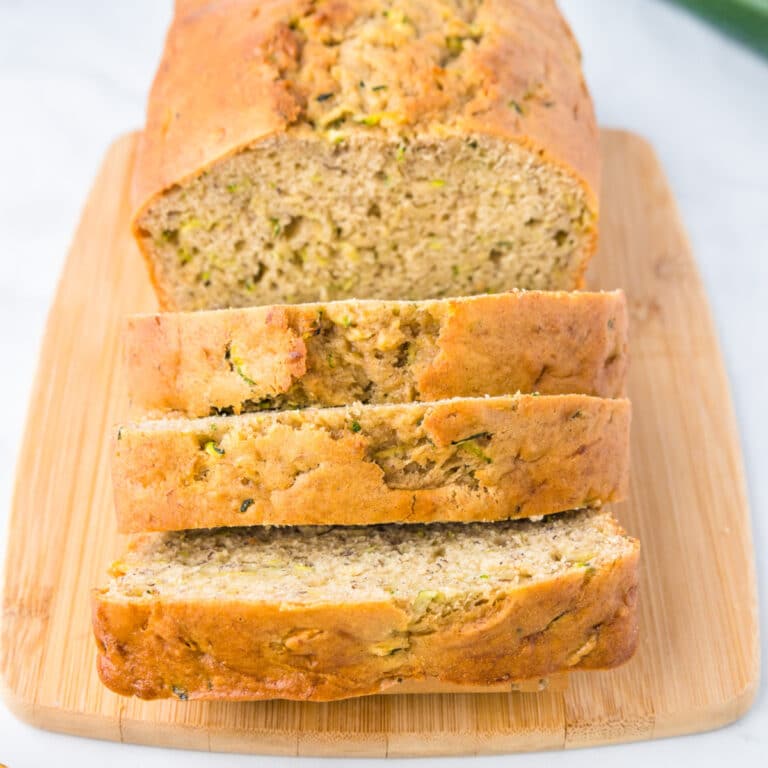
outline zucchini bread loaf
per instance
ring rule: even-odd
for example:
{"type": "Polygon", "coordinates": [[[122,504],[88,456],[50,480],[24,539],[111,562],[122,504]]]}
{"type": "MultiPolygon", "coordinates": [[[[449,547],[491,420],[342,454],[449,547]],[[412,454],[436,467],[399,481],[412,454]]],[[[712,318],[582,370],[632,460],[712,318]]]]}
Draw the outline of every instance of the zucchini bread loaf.
{"type": "Polygon", "coordinates": [[[144,415],[174,412],[192,417],[313,406],[436,400],[458,396],[500,395],[518,391],[545,394],[581,393],[614,398],[623,395],[627,363],[627,321],[624,294],[619,293],[512,292],[502,294],[418,302],[342,301],[325,304],[286,305],[200,312],[129,316],[124,334],[129,392],[133,407],[144,415]]]}
{"type": "Polygon", "coordinates": [[[134,232],[147,259],[163,309],[193,309],[348,298],[418,299],[501,291],[511,288],[573,289],[580,286],[587,261],[595,249],[599,169],[598,136],[592,105],[581,73],[579,48],[552,0],[222,0],[178,4],[149,101],[147,120],[136,159],[134,232]]]}
{"type": "Polygon", "coordinates": [[[518,521],[489,524],[288,529],[240,528],[139,536],[123,560],[114,564],[109,585],[93,594],[93,623],[99,651],[98,669],[103,682],[118,693],[148,698],[252,700],[275,698],[323,701],[381,692],[399,682],[426,678],[471,686],[537,678],[565,670],[612,667],[631,657],[638,637],[636,603],[638,547],[606,512],[582,511],[550,517],[541,522],[518,521]]]}
{"type": "Polygon", "coordinates": [[[480,521],[537,516],[623,499],[628,485],[630,402],[579,395],[517,395],[491,398],[460,398],[427,403],[370,405],[246,414],[235,416],[147,421],[122,426],[116,437],[112,471],[119,528],[125,533],[245,525],[352,525],[395,522],[480,521]]]}

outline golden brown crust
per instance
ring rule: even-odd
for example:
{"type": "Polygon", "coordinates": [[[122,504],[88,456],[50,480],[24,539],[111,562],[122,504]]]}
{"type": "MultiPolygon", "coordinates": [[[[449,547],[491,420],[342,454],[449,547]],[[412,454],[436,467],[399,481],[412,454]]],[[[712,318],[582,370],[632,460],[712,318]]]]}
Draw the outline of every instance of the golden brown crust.
{"type": "Polygon", "coordinates": [[[394,602],[314,606],[257,604],[252,602],[201,600],[109,599],[102,590],[93,592],[93,625],[99,651],[98,670],[103,683],[118,693],[146,698],[249,700],[279,698],[310,701],[323,701],[379,693],[397,681],[429,678],[447,683],[475,686],[531,679],[569,670],[613,667],[626,661],[636,649],[637,635],[638,544],[634,542],[632,551],[598,570],[566,574],[527,587],[518,587],[488,603],[436,622],[429,634],[410,634],[408,648],[386,656],[373,654],[370,649],[390,637],[408,632],[408,614],[394,602]]]}
{"type": "Polygon", "coordinates": [[[402,406],[359,406],[355,409],[318,409],[172,423],[168,428],[137,424],[120,428],[115,443],[112,470],[119,529],[124,532],[156,531],[251,525],[354,525],[397,522],[484,521],[537,516],[624,499],[628,482],[630,401],[602,399],[579,395],[542,396],[522,395],[513,397],[458,399],[402,406]]]}
{"type": "MultiPolygon", "coordinates": [[[[315,120],[317,75],[323,70],[325,40],[341,33],[356,15],[382,11],[375,0],[336,0],[311,4],[304,0],[222,0],[208,3],[180,3],[167,36],[163,58],[150,94],[146,127],[139,145],[134,183],[134,227],[153,199],[174,185],[188,181],[214,163],[300,123],[315,120]],[[310,72],[302,83],[295,83],[298,51],[302,44],[291,25],[301,18],[310,72]],[[200,51],[205,51],[205,67],[199,67],[200,51]]],[[[597,127],[591,102],[580,68],[580,51],[567,24],[551,0],[485,0],[477,3],[474,16],[483,30],[479,43],[463,55],[455,76],[438,65],[441,85],[438,89],[429,40],[409,43],[400,39],[401,54],[387,65],[402,88],[396,101],[399,117],[389,129],[414,134],[485,134],[524,146],[576,178],[585,191],[588,207],[596,218],[600,171],[597,127]]],[[[171,308],[174,301],[155,280],[162,307],[171,308]]],[[[145,251],[151,272],[154,264],[145,251]]]]}
{"type": "MultiPolygon", "coordinates": [[[[309,340],[319,318],[364,357],[367,353],[368,379],[372,381],[375,351],[361,349],[354,337],[411,322],[400,302],[344,302],[136,316],[127,319],[123,337],[130,399],[137,412],[155,415],[171,412],[197,417],[224,410],[241,413],[244,403],[287,395],[299,388],[312,406],[343,406],[361,398],[357,389],[348,392],[340,385],[338,364],[309,340]],[[231,361],[233,348],[239,359],[238,368],[231,361]]],[[[456,300],[426,301],[405,305],[430,319],[431,331],[421,330],[419,344],[426,349],[405,361],[393,360],[400,367],[382,370],[377,385],[386,384],[386,377],[397,376],[397,386],[372,388],[366,402],[402,402],[435,400],[460,396],[500,395],[515,391],[548,394],[580,393],[604,397],[619,397],[623,394],[628,360],[626,303],[623,293],[577,293],[529,291],[456,300]],[[413,382],[411,388],[402,388],[403,378],[413,382]]],[[[384,346],[401,342],[399,334],[393,343],[386,337],[384,346]]]]}
{"type": "Polygon", "coordinates": [[[418,389],[424,401],[460,396],[499,395],[511,392],[550,394],[584,394],[610,398],[623,396],[628,363],[626,301],[623,292],[599,293],[575,293],[529,291],[450,303],[451,311],[438,339],[438,354],[418,376],[418,389]]]}

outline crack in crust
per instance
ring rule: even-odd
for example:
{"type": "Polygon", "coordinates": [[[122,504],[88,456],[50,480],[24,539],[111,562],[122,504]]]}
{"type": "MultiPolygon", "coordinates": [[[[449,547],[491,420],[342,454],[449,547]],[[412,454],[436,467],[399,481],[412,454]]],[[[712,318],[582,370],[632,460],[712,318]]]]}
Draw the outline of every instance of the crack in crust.
{"type": "MultiPolygon", "coordinates": [[[[482,1],[438,0],[432,3],[397,2],[335,2],[305,2],[277,23],[261,46],[264,63],[274,68],[276,78],[285,82],[296,103],[294,122],[303,122],[318,130],[337,130],[346,125],[357,123],[367,126],[412,124],[439,120],[447,124],[465,110],[476,116],[486,110],[496,85],[492,71],[477,66],[483,55],[484,25],[477,17],[482,1]],[[401,69],[404,61],[409,62],[410,79],[407,84],[392,75],[401,69]]],[[[520,99],[547,98],[545,85],[538,81],[520,99]]]]}

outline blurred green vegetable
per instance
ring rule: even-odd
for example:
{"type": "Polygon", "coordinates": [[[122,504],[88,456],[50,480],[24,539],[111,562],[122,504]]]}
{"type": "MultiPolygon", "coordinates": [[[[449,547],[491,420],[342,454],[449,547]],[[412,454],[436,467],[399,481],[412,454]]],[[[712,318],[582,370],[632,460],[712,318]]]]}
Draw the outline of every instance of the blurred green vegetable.
{"type": "Polygon", "coordinates": [[[703,17],[730,35],[740,40],[751,47],[763,56],[768,57],[768,0],[673,0],[679,5],[703,17]]]}

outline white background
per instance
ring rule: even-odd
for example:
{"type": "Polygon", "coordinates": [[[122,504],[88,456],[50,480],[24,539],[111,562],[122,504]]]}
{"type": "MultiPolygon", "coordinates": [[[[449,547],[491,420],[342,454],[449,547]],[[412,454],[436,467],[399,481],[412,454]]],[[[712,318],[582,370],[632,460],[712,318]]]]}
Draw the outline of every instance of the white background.
{"type": "MultiPolygon", "coordinates": [[[[766,383],[768,367],[768,63],[660,0],[562,0],[561,4],[583,46],[587,76],[602,125],[630,128],[650,139],[660,155],[678,200],[710,298],[731,382],[746,463],[760,581],[763,623],[762,648],[766,658],[768,565],[762,555],[768,548],[768,521],[766,383]]],[[[155,0],[104,3],[99,0],[0,0],[0,351],[3,368],[0,372],[0,532],[6,529],[16,458],[45,318],[69,242],[94,175],[109,144],[117,135],[141,125],[146,94],[157,63],[172,3],[155,0]]],[[[612,761],[626,766],[687,764],[718,765],[727,759],[738,765],[768,765],[768,698],[764,681],[752,711],[735,725],[710,734],[592,750],[511,757],[440,760],[439,766],[462,765],[591,766],[612,761]]],[[[0,762],[16,768],[49,764],[88,766],[162,766],[329,765],[323,760],[215,755],[107,743],[47,733],[20,723],[0,704],[0,762]]],[[[345,765],[374,765],[374,761],[359,760],[345,765]]],[[[5,551],[4,534],[0,534],[0,561],[5,551]]]]}

